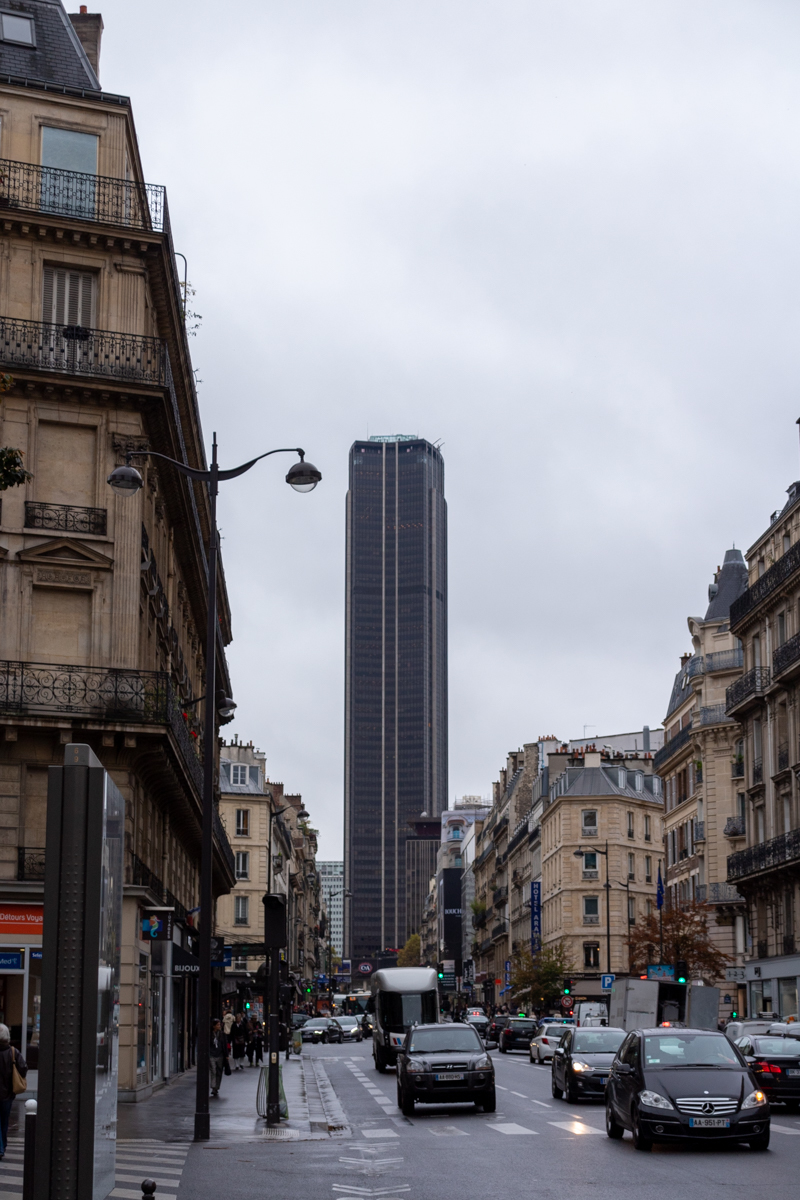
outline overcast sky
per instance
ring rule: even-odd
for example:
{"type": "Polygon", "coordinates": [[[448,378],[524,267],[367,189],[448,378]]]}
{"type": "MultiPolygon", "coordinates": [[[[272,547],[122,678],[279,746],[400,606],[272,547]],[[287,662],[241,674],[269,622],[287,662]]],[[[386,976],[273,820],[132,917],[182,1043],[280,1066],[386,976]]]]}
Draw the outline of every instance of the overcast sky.
{"type": "Polygon", "coordinates": [[[282,482],[289,462],[272,459],[222,489],[220,521],[235,640],[228,650],[239,713],[228,730],[266,751],[270,775],[302,795],[321,834],[321,857],[341,856],[345,501],[348,449],[355,438],[400,431],[443,441],[449,514],[450,794],[488,793],[508,750],[548,732],[564,738],[660,725],[680,653],[691,647],[685,617],[704,614],[712,572],[733,543],[747,550],[800,472],[797,446],[800,175],[800,6],[787,0],[585,0],[238,0],[101,0],[105,26],[100,72],[104,88],[132,96],[147,181],[166,184],[177,248],[186,254],[203,326],[193,343],[206,436],[217,428],[224,466],[279,445],[303,445],[325,478],[314,494],[299,497],[282,482]]]}

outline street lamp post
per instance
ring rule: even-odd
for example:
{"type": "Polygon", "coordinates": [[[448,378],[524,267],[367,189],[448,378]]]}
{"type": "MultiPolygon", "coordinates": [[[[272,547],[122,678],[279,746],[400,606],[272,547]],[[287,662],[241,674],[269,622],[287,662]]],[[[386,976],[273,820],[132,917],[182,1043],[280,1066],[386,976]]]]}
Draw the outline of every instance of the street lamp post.
{"type": "MultiPolygon", "coordinates": [[[[606,932],[607,954],[607,973],[611,974],[611,944],[610,921],[610,895],[611,885],[609,881],[609,854],[608,841],[605,842],[605,850],[599,849],[599,847],[593,847],[591,852],[603,855],[605,858],[605,870],[606,878],[604,886],[606,893],[606,932]]],[[[585,852],[580,848],[572,853],[577,858],[583,858],[585,852]]]]}
{"type": "Polygon", "coordinates": [[[123,496],[133,495],[143,487],[143,477],[131,464],[132,457],[154,457],[168,462],[184,475],[207,484],[210,498],[210,534],[208,560],[208,588],[206,654],[206,703],[204,737],[204,763],[200,886],[200,938],[196,1096],[194,1140],[207,1140],[210,1136],[209,1083],[213,832],[213,811],[215,744],[214,700],[216,693],[217,588],[218,536],[216,524],[216,505],[219,482],[234,478],[248,471],[261,459],[277,453],[298,453],[301,460],[291,466],[285,480],[299,492],[312,491],[321,478],[321,473],[311,464],[305,462],[304,451],[299,448],[281,448],[267,452],[233,469],[220,470],[217,457],[217,438],[213,433],[211,468],[205,472],[154,451],[127,451],[125,465],[116,467],[106,480],[116,493],[123,496]]]}
{"type": "Polygon", "coordinates": [[[631,960],[632,962],[630,939],[630,928],[631,924],[630,917],[630,881],[629,879],[624,882],[619,881],[615,881],[618,885],[626,890],[626,925],[628,932],[628,971],[631,975],[631,960]]]}
{"type": "MultiPolygon", "coordinates": [[[[330,982],[332,958],[332,952],[331,925],[330,914],[328,914],[327,927],[327,940],[328,944],[327,963],[327,973],[330,982]]],[[[352,898],[352,892],[345,888],[329,894],[326,898],[326,904],[332,900],[341,896],[345,899],[352,898]]]]}

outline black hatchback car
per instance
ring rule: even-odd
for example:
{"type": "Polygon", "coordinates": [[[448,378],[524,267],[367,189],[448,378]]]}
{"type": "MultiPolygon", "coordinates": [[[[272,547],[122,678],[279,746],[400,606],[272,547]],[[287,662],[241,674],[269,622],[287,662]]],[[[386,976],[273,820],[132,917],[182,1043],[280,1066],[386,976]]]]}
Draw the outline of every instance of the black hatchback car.
{"type": "Polygon", "coordinates": [[[456,1022],[414,1026],[408,1033],[397,1059],[397,1102],[404,1115],[413,1115],[415,1103],[474,1103],[486,1112],[495,1112],[496,1104],[494,1066],[476,1030],[468,1025],[456,1022]]]}
{"type": "Polygon", "coordinates": [[[696,1029],[662,1027],[635,1031],[627,1035],[614,1059],[606,1090],[606,1127],[609,1138],[622,1138],[625,1129],[632,1130],[635,1148],[650,1151],[654,1142],[695,1141],[747,1141],[753,1150],[767,1150],[770,1138],[770,1113],[768,1100],[739,1051],[722,1033],[696,1029]]]}
{"type": "Polygon", "coordinates": [[[769,1101],[783,1103],[791,1111],[797,1111],[800,1106],[800,1038],[785,1036],[755,1036],[742,1036],[735,1043],[744,1056],[769,1101]]]}
{"type": "Polygon", "coordinates": [[[583,1098],[603,1097],[614,1057],[626,1035],[623,1029],[611,1027],[586,1028],[568,1028],[564,1033],[559,1044],[554,1050],[552,1062],[552,1093],[554,1098],[559,1099],[565,1094],[568,1102],[573,1103],[583,1098]]]}
{"type": "Polygon", "coordinates": [[[535,1019],[511,1018],[499,1034],[499,1049],[501,1053],[517,1050],[529,1051],[531,1041],[538,1029],[538,1023],[535,1019]]]}

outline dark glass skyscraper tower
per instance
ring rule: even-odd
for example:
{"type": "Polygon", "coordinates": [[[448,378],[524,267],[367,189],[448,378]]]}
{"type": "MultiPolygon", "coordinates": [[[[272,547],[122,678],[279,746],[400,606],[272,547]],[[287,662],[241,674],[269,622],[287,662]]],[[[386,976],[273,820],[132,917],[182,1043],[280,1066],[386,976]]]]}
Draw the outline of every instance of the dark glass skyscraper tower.
{"type": "Polygon", "coordinates": [[[352,894],[345,907],[345,954],[353,959],[404,943],[411,932],[406,921],[406,839],[415,835],[410,823],[424,812],[435,819],[447,805],[447,530],[443,459],[437,448],[421,438],[400,435],[355,442],[351,449],[347,509],[345,732],[345,886],[352,894]]]}

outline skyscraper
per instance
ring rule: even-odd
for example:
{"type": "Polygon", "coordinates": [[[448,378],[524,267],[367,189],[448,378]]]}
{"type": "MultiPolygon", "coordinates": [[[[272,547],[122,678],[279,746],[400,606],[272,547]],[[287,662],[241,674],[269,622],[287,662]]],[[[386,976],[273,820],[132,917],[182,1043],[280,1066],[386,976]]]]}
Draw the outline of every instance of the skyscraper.
{"type": "Polygon", "coordinates": [[[447,806],[447,530],[443,459],[437,448],[418,436],[396,435],[355,442],[351,449],[347,511],[345,724],[345,886],[353,895],[345,904],[345,956],[357,958],[388,947],[401,947],[411,932],[406,917],[405,842],[414,835],[409,823],[424,813],[435,819],[447,806]]]}

